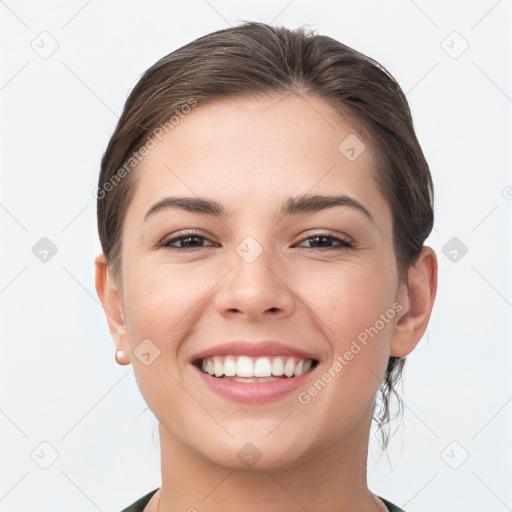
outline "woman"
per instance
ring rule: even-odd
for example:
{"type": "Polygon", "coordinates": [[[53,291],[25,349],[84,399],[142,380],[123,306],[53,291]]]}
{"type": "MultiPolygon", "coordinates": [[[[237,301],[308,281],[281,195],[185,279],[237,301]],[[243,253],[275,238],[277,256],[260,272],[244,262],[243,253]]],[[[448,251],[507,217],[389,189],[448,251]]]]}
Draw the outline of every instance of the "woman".
{"type": "Polygon", "coordinates": [[[431,174],[415,135],[406,97],[391,76],[374,61],[329,37],[257,23],[247,23],[201,37],[156,62],[143,76],[132,91],[102,161],[98,190],[98,226],[103,252],[95,259],[97,291],[105,310],[119,365],[132,363],[140,392],[159,422],[162,484],[124,511],[351,511],[400,511],[398,507],[367,489],[366,465],[370,428],[380,390],[384,406],[377,420],[381,429],[389,423],[388,403],[407,356],[420,341],[429,320],[438,282],[436,254],[423,244],[433,225],[431,174]]]}

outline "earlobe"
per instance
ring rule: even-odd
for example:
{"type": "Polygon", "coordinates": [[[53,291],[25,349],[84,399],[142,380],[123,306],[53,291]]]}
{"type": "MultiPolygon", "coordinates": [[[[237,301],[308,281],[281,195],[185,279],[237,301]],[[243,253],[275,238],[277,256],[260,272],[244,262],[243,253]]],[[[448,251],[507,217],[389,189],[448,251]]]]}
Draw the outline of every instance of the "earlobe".
{"type": "Polygon", "coordinates": [[[97,293],[105,312],[110,332],[115,344],[117,351],[122,351],[124,354],[122,360],[116,351],[116,361],[120,364],[126,364],[130,361],[126,361],[129,353],[128,334],[119,290],[111,278],[106,259],[104,253],[100,253],[95,259],[95,284],[97,293]]]}
{"type": "Polygon", "coordinates": [[[437,279],[438,267],[436,254],[430,247],[424,246],[415,264],[408,269],[408,285],[404,283],[400,293],[402,307],[402,312],[394,328],[390,350],[390,356],[403,357],[409,354],[414,349],[421,339],[426,329],[431,313],[437,289],[437,279]]]}

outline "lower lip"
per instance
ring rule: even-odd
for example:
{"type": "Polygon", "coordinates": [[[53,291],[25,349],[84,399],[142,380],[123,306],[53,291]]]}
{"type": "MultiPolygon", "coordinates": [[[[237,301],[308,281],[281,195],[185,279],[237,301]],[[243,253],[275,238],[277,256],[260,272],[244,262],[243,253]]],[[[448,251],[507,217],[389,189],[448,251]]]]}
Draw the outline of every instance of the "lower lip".
{"type": "Polygon", "coordinates": [[[199,369],[197,366],[193,365],[195,369],[199,374],[200,379],[204,383],[211,389],[222,397],[238,402],[255,404],[273,401],[288,395],[304,384],[314,372],[318,364],[316,366],[305,373],[297,377],[281,379],[268,382],[250,382],[246,383],[233,381],[225,379],[213,377],[199,369]]]}

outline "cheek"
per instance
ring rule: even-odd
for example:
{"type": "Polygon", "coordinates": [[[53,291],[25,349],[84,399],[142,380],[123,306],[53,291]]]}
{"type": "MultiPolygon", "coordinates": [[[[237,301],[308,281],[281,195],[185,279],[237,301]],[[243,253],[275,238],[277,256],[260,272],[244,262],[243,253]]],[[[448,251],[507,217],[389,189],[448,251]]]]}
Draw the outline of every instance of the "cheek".
{"type": "Polygon", "coordinates": [[[374,324],[385,311],[391,307],[395,299],[395,282],[389,278],[389,269],[380,267],[378,261],[368,265],[353,265],[337,269],[325,275],[319,283],[319,279],[315,299],[317,303],[316,309],[324,312],[329,321],[329,326],[335,331],[332,335],[344,338],[357,335],[359,331],[374,324]]]}
{"type": "Polygon", "coordinates": [[[346,379],[350,379],[350,389],[360,389],[367,388],[370,381],[370,390],[378,383],[378,375],[384,372],[389,356],[391,337],[397,312],[393,281],[388,279],[386,272],[376,264],[372,267],[355,267],[330,275],[331,279],[323,281],[321,288],[322,292],[316,296],[318,304],[313,308],[322,318],[323,333],[328,340],[332,351],[332,360],[341,363],[334,370],[337,375],[344,375],[338,382],[345,381],[342,386],[348,385],[346,379]]]}
{"type": "Polygon", "coordinates": [[[124,294],[125,304],[125,316],[129,330],[129,342],[131,347],[133,370],[141,393],[151,410],[158,411],[158,415],[167,425],[174,422],[172,411],[190,401],[187,394],[177,381],[179,373],[177,366],[177,354],[182,340],[190,336],[200,305],[199,299],[205,294],[205,286],[197,271],[193,273],[195,277],[191,279],[190,272],[177,271],[169,266],[161,267],[141,263],[133,265],[124,294]],[[149,353],[148,359],[144,360],[144,353],[149,353]]]}
{"type": "Polygon", "coordinates": [[[140,264],[130,277],[130,283],[125,292],[125,302],[126,318],[129,323],[132,334],[139,336],[153,337],[157,344],[162,343],[164,339],[168,340],[176,337],[187,323],[187,318],[194,315],[194,311],[198,306],[199,298],[204,295],[208,280],[202,278],[200,270],[196,270],[192,273],[164,267],[157,267],[145,268],[140,264]]]}
{"type": "Polygon", "coordinates": [[[341,432],[346,432],[352,427],[354,422],[370,408],[377,392],[388,361],[391,335],[397,314],[392,284],[388,285],[384,274],[380,271],[370,271],[353,267],[350,272],[333,274],[330,280],[322,281],[321,292],[315,295],[316,305],[311,305],[321,321],[316,323],[322,327],[322,334],[329,342],[329,347],[332,352],[330,360],[326,361],[317,379],[310,388],[303,389],[299,401],[311,414],[325,425],[325,440],[332,440],[338,438],[341,432]]]}

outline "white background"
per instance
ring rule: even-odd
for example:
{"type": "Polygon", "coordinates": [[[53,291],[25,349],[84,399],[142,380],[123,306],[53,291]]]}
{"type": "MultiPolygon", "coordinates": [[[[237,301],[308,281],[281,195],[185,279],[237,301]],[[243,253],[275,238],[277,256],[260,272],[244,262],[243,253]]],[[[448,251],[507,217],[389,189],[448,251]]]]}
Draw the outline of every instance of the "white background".
{"type": "Polygon", "coordinates": [[[368,471],[370,489],[411,512],[487,510],[496,512],[512,510],[512,441],[509,433],[512,422],[512,298],[511,267],[512,182],[510,145],[512,101],[511,50],[512,1],[359,1],[341,2],[290,0],[238,2],[231,0],[193,0],[188,2],[91,0],[41,2],[8,0],[0,2],[2,61],[0,68],[1,141],[0,232],[2,236],[0,282],[0,433],[0,510],[4,512],[53,511],[118,511],[161,484],[156,420],[138,392],[131,366],[118,366],[114,360],[114,345],[95,292],[93,260],[99,251],[94,194],[100,161],[128,93],[146,68],[163,56],[201,35],[245,21],[260,21],[290,27],[309,26],[375,58],[393,74],[407,94],[419,139],[432,171],[435,187],[435,228],[428,242],[439,255],[439,291],[426,337],[408,358],[404,375],[405,420],[386,456],[379,458],[379,445],[372,440],[368,471]],[[44,264],[31,251],[42,237],[48,237],[59,251],[44,264]],[[443,247],[454,236],[469,249],[456,263],[443,254],[443,247]],[[44,36],[47,50],[53,37],[59,48],[45,60],[33,49],[44,36]],[[39,465],[49,461],[53,449],[59,456],[47,470],[39,465]]]}

